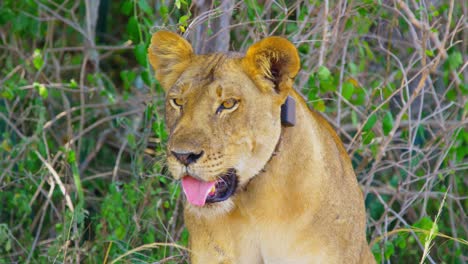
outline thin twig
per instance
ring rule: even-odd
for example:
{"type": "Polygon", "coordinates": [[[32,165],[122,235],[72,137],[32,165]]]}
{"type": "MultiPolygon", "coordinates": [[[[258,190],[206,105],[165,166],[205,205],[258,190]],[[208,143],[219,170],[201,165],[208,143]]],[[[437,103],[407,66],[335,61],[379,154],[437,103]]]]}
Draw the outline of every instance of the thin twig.
{"type": "Polygon", "coordinates": [[[55,169],[51,166],[49,162],[47,162],[37,150],[34,150],[34,152],[51,174],[52,175],[55,182],[59,187],[61,191],[65,198],[65,200],[67,207],[71,210],[69,211],[74,212],[74,207],[71,199],[69,194],[55,169]]]}

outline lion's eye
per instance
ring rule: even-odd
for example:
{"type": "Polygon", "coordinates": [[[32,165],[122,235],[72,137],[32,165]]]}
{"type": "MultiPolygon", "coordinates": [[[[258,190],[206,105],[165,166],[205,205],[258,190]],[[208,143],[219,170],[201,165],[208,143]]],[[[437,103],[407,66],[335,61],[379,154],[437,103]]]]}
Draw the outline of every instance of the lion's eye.
{"type": "Polygon", "coordinates": [[[236,107],[237,101],[238,100],[233,99],[229,99],[227,100],[222,103],[222,107],[225,109],[230,109],[234,107],[235,105],[236,107]]]}
{"type": "Polygon", "coordinates": [[[231,98],[231,99],[226,100],[222,102],[222,103],[218,108],[216,112],[217,114],[224,110],[234,110],[236,106],[237,106],[239,101],[235,99],[231,98]]]}
{"type": "Polygon", "coordinates": [[[177,108],[181,108],[182,107],[184,102],[183,99],[179,98],[174,98],[170,100],[170,104],[171,103],[173,107],[177,108]]]}

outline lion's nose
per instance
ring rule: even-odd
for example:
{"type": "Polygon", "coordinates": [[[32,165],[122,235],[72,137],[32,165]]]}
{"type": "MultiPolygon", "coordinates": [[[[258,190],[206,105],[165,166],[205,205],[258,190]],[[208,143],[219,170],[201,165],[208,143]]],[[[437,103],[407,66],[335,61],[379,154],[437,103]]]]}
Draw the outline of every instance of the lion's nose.
{"type": "Polygon", "coordinates": [[[179,152],[171,151],[174,156],[184,165],[187,166],[197,161],[204,153],[203,151],[197,154],[198,153],[188,152],[179,152]]]}

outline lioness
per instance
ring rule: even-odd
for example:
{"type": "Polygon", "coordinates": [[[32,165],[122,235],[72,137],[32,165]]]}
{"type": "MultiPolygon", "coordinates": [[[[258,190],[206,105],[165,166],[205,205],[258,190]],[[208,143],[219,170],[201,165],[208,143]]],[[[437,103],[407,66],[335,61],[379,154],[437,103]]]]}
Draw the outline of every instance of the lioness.
{"type": "Polygon", "coordinates": [[[149,59],[156,73],[156,77],[166,92],[166,121],[170,132],[167,155],[169,169],[175,179],[180,179],[187,201],[185,207],[185,223],[190,234],[191,263],[374,263],[365,236],[366,215],[362,196],[349,158],[339,139],[329,124],[318,114],[309,110],[301,95],[292,88],[294,78],[300,68],[300,62],[296,48],[288,40],[278,37],[268,37],[252,45],[244,55],[236,53],[196,55],[188,42],[174,33],[162,31],[153,34],[148,52],[149,59]]]}

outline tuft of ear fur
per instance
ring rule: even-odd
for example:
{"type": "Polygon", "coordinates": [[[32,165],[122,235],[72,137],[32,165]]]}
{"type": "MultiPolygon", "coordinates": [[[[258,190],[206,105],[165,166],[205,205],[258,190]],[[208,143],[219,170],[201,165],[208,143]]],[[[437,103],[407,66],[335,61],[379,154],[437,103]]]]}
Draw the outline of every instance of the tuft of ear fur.
{"type": "Polygon", "coordinates": [[[284,99],[292,87],[293,80],[300,68],[300,62],[296,47],[286,39],[281,37],[268,37],[254,44],[248,49],[245,57],[243,58],[242,63],[244,69],[259,86],[263,90],[269,89],[264,84],[265,79],[271,82],[275,91],[284,99]]]}
{"type": "Polygon", "coordinates": [[[189,64],[193,55],[193,50],[190,44],[185,39],[174,33],[166,31],[159,31],[154,33],[151,39],[151,43],[148,49],[148,57],[151,64],[156,73],[156,78],[161,84],[165,91],[169,90],[189,64]]]}

